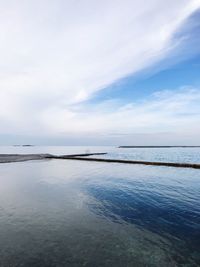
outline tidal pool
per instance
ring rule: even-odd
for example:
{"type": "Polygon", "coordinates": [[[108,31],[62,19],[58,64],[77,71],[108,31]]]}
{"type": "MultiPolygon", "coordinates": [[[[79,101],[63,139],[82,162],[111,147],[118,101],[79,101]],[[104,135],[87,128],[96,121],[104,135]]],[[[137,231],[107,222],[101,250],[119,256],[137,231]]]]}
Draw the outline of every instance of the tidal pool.
{"type": "Polygon", "coordinates": [[[174,266],[200,266],[200,170],[191,169],[117,164],[94,162],[80,162],[71,160],[45,160],[25,162],[0,164],[0,267],[13,267],[22,266],[26,267],[83,266],[116,266],[140,266],[174,266]]]}

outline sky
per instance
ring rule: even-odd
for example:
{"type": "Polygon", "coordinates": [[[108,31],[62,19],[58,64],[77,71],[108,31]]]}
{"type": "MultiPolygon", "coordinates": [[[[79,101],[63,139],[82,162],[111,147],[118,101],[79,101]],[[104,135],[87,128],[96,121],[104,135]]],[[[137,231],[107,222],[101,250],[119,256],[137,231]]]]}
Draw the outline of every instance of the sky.
{"type": "Polygon", "coordinates": [[[99,1],[95,0],[10,0],[0,1],[0,145],[22,144],[49,145],[200,145],[200,0],[103,0],[99,1]]]}

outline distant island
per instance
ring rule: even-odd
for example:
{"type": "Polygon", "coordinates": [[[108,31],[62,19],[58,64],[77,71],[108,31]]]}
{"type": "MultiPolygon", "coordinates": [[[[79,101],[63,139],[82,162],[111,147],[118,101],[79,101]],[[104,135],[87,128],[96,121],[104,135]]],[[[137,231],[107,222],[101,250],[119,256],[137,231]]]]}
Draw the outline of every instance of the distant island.
{"type": "Polygon", "coordinates": [[[35,145],[28,144],[24,144],[22,145],[14,145],[12,146],[19,147],[17,146],[22,147],[31,147],[35,145]]]}

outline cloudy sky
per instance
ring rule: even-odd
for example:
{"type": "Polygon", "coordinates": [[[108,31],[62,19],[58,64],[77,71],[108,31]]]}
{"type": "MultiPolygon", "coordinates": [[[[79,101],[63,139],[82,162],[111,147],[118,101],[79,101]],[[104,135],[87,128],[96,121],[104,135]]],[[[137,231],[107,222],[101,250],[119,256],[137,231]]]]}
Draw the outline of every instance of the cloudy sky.
{"type": "Polygon", "coordinates": [[[16,0],[0,1],[0,144],[26,143],[41,144],[78,144],[115,144],[150,145],[183,144],[194,145],[200,143],[200,0],[100,0],[16,0]]]}

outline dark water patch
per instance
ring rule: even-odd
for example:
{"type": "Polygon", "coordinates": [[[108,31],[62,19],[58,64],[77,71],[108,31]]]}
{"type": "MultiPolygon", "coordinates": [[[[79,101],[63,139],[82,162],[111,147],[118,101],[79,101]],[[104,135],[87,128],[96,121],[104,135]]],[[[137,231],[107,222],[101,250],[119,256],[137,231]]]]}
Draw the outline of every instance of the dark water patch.
{"type": "Polygon", "coordinates": [[[182,206],[178,204],[174,201],[167,197],[163,198],[163,196],[156,195],[152,196],[148,192],[133,190],[131,194],[121,189],[110,189],[102,186],[102,188],[96,187],[87,188],[89,193],[97,199],[102,205],[93,207],[96,212],[102,209],[104,214],[109,217],[120,218],[120,219],[143,227],[164,236],[169,235],[185,240],[191,241],[191,244],[200,246],[200,209],[197,207],[192,210],[188,208],[184,203],[182,206]]]}
{"type": "Polygon", "coordinates": [[[185,257],[196,257],[196,264],[200,264],[200,208],[199,204],[200,196],[199,183],[191,188],[187,188],[185,184],[174,183],[168,179],[169,183],[167,184],[157,184],[157,180],[155,176],[155,181],[152,185],[152,180],[143,182],[137,181],[139,179],[130,181],[127,177],[115,179],[114,176],[112,181],[111,177],[107,182],[101,184],[97,183],[87,185],[86,190],[96,201],[93,205],[89,205],[89,208],[95,213],[108,218],[114,222],[121,224],[127,223],[137,226],[141,229],[145,229],[165,238],[174,244],[174,250],[184,251],[185,257]]]}

